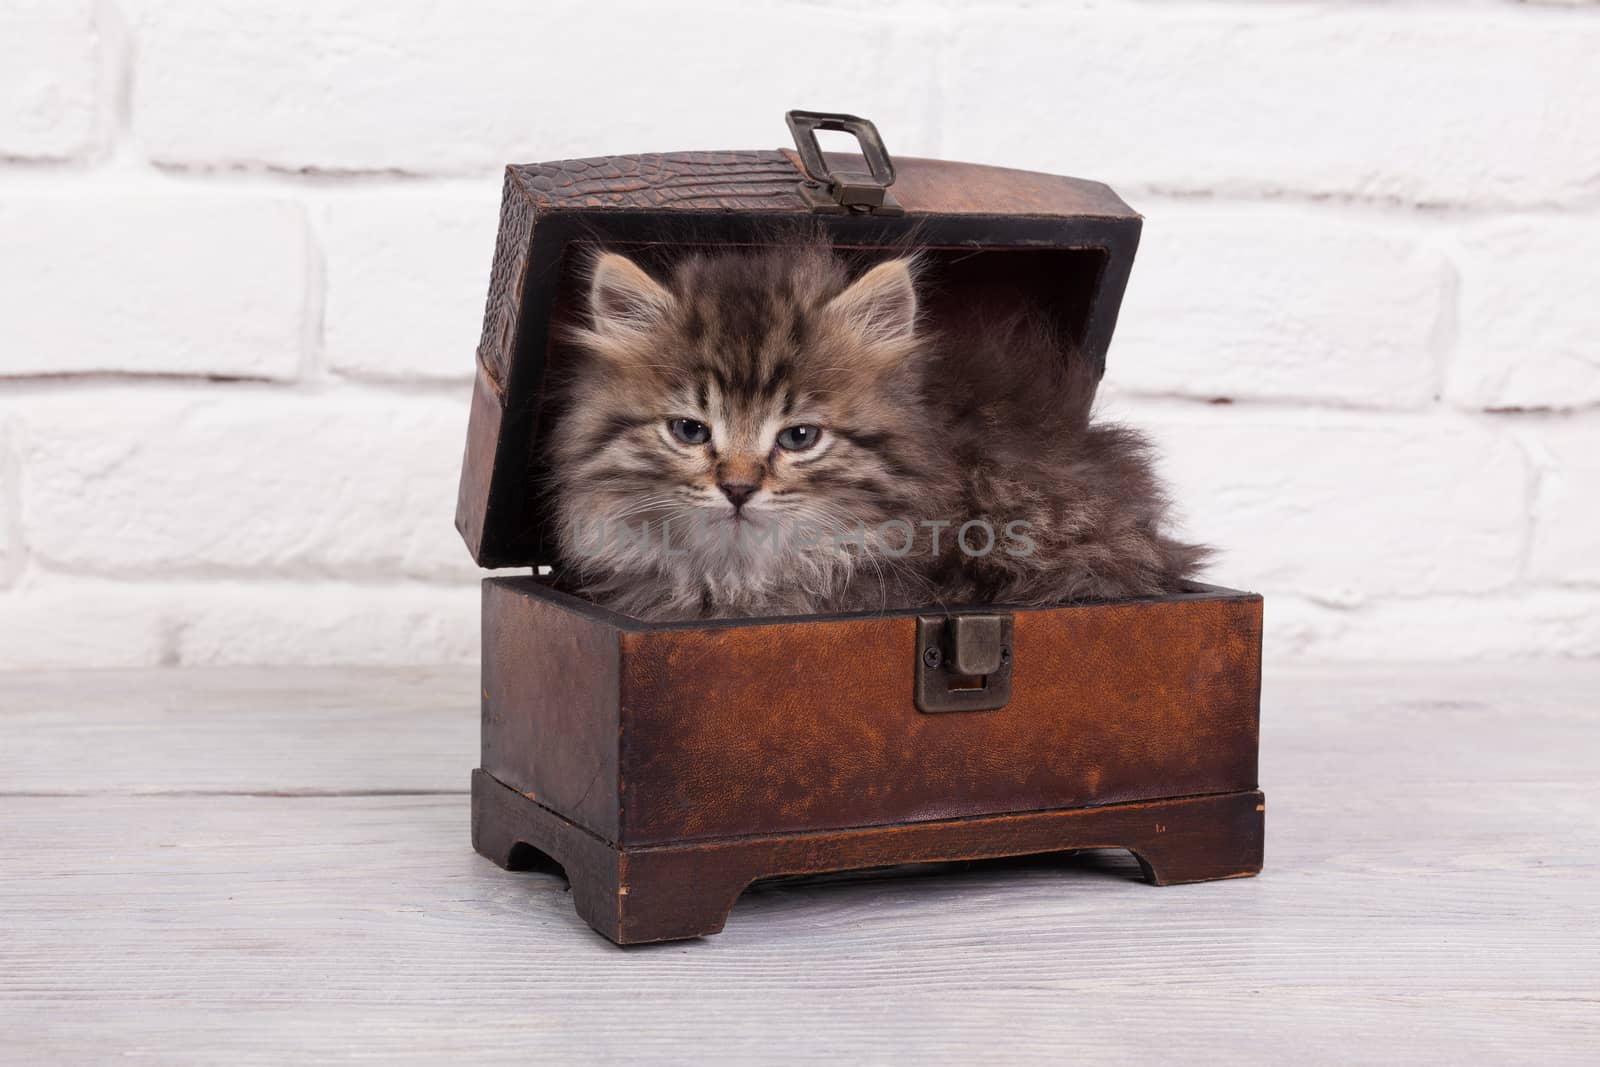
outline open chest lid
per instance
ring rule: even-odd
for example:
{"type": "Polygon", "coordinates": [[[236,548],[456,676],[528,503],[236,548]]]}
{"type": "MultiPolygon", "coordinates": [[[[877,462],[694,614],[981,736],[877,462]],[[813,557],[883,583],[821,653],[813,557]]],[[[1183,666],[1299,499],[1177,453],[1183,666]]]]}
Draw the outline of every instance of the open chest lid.
{"type": "Polygon", "coordinates": [[[555,562],[554,541],[541,488],[546,482],[541,439],[558,414],[543,383],[572,354],[559,339],[559,325],[580,312],[582,266],[595,246],[623,251],[661,265],[679,250],[772,243],[774,234],[801,223],[843,248],[917,250],[932,277],[929,316],[1028,306],[1051,316],[1080,357],[1102,372],[1140,234],[1141,218],[1108,187],[1098,182],[988,166],[909,158],[890,159],[871,123],[851,116],[790,112],[797,150],[644,154],[507,167],[455,521],[475,560],[484,567],[533,566],[555,562]],[[861,174],[857,156],[824,154],[817,148],[816,129],[842,130],[856,135],[869,170],[861,174]]]}

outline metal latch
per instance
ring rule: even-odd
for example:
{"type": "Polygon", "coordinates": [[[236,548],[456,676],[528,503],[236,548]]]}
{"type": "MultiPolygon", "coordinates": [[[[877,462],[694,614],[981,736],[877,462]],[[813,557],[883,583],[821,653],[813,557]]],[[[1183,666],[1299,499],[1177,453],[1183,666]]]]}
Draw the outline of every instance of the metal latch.
{"type": "Polygon", "coordinates": [[[904,215],[904,210],[887,190],[895,181],[894,167],[875,125],[868,120],[852,115],[792,110],[786,113],[786,121],[793,135],[799,160],[806,176],[799,188],[815,213],[834,214],[853,212],[895,216],[904,215]],[[815,137],[818,129],[846,132],[855,136],[870,173],[851,171],[831,172],[815,137]]]}
{"type": "Polygon", "coordinates": [[[973,614],[950,616],[919,616],[917,620],[917,658],[915,666],[915,703],[920,710],[928,713],[999,709],[1010,700],[1013,665],[1013,617],[1009,614],[973,614]]]}

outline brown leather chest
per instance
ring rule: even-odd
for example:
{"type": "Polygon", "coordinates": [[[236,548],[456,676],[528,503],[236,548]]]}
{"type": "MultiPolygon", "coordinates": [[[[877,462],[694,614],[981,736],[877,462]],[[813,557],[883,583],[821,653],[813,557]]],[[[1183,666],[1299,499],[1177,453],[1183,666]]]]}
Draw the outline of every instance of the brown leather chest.
{"type": "Polygon", "coordinates": [[[933,319],[1016,307],[1046,308],[1076,340],[1079,354],[1103,366],[1138,237],[1141,219],[1103,184],[936,160],[886,159],[869,127],[858,126],[871,173],[844,173],[849,158],[818,155],[802,118],[795,152],[745,152],[620,157],[508,168],[458,508],[458,526],[480,564],[536,567],[535,575],[484,580],[482,765],[473,777],[473,839],[478,851],[505,867],[546,855],[564,867],[581,916],[620,944],[715,933],[741,890],[756,878],[915,862],[1004,856],[1078,848],[1130,848],[1156,884],[1256,874],[1261,864],[1264,807],[1257,780],[1261,598],[1198,584],[1182,595],[1031,610],[984,604],[955,610],[687,623],[648,623],[618,615],[561,591],[559,574],[539,576],[554,559],[542,501],[540,433],[554,417],[542,385],[565,358],[558,327],[574,306],[578,256],[597,243],[663,259],[684,248],[770,242],[801,219],[846,247],[915,247],[942,269],[933,319]]]}

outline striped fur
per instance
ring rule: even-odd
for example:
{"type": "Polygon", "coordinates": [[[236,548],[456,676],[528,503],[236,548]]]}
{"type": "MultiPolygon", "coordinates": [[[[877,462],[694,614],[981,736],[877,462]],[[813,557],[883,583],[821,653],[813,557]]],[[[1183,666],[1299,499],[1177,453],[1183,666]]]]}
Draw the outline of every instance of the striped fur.
{"type": "Polygon", "coordinates": [[[582,593],[625,613],[653,619],[770,615],[978,602],[1041,604],[1161,592],[1193,572],[1203,553],[1161,533],[1166,506],[1143,440],[1131,431],[1087,422],[1095,384],[1040,326],[1021,319],[975,328],[965,337],[931,338],[918,325],[915,262],[896,258],[851,279],[845,263],[824,245],[808,243],[779,248],[687,257],[661,282],[621,255],[602,254],[592,266],[589,316],[571,335],[584,356],[565,388],[563,416],[553,431],[554,498],[565,574],[582,593]],[[975,518],[999,533],[1020,520],[1036,549],[1025,556],[1009,538],[979,558],[959,550],[954,531],[975,518]],[[779,432],[796,425],[822,429],[816,446],[796,452],[779,446],[779,432]],[[685,443],[670,428],[676,418],[710,428],[705,444],[685,443]],[[755,488],[740,507],[718,485],[755,488]]]}

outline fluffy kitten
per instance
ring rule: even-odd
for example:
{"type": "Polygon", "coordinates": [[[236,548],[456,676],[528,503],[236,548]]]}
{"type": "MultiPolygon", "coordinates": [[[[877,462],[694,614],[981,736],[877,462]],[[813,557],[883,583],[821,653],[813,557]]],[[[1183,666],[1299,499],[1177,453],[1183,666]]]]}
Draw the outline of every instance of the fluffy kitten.
{"type": "Polygon", "coordinates": [[[1197,569],[1205,550],[1173,540],[1162,531],[1166,506],[1144,439],[1129,429],[1089,425],[1093,375],[1066,354],[1043,325],[1024,318],[970,326],[965,336],[932,337],[920,330],[913,263],[903,258],[880,263],[852,282],[844,263],[823,245],[804,245],[760,251],[691,256],[677,263],[665,285],[620,254],[604,254],[593,263],[588,321],[571,335],[585,356],[567,385],[565,413],[553,433],[554,495],[562,556],[579,591],[614,609],[649,620],[764,615],[982,602],[1037,605],[1168,592],[1197,569]]]}

